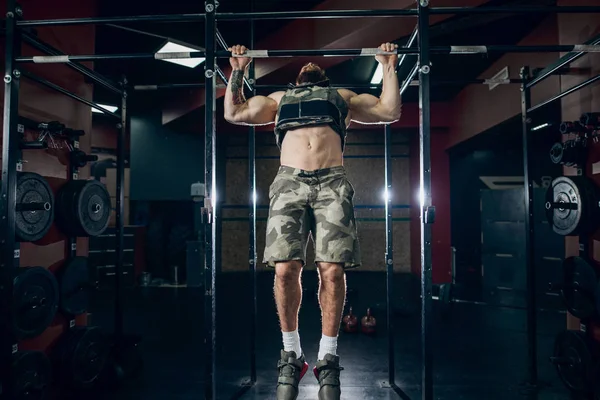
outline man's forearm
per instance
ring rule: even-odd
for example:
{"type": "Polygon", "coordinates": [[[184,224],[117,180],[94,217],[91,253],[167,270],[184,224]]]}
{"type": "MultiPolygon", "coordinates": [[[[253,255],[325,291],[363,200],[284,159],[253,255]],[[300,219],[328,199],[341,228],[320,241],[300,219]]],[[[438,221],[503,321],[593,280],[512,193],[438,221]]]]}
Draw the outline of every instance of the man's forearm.
{"type": "Polygon", "coordinates": [[[231,74],[228,84],[225,96],[225,110],[226,116],[233,117],[237,111],[245,104],[246,100],[244,94],[243,87],[243,83],[244,71],[242,70],[234,69],[231,74]]]}
{"type": "Polygon", "coordinates": [[[380,96],[380,102],[384,109],[394,115],[400,113],[401,102],[399,90],[399,84],[395,68],[395,65],[383,65],[383,75],[382,92],[380,96]]]}

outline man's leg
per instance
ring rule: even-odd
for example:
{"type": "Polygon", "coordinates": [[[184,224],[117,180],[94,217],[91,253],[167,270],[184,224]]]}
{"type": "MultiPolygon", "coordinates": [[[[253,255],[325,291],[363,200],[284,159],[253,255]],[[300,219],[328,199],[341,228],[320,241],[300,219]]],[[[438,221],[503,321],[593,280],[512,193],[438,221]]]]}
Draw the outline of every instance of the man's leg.
{"type": "Polygon", "coordinates": [[[299,171],[289,167],[281,167],[269,191],[270,204],[269,215],[267,223],[264,262],[269,266],[275,268],[274,295],[281,326],[284,348],[281,352],[278,364],[279,374],[277,388],[277,400],[295,400],[298,395],[298,386],[308,367],[301,349],[298,331],[298,314],[301,302],[302,292],[300,284],[300,276],[305,257],[305,250],[308,233],[307,208],[308,194],[307,187],[298,176],[299,171]]]}
{"type": "Polygon", "coordinates": [[[345,301],[346,289],[346,282],[344,269],[341,264],[336,263],[318,262],[318,269],[320,281],[319,286],[319,300],[322,316],[322,336],[319,347],[318,360],[324,360],[326,354],[337,355],[337,339],[345,301]]]}
{"type": "Polygon", "coordinates": [[[275,275],[274,292],[277,310],[282,332],[284,347],[284,351],[288,352],[294,351],[298,357],[302,356],[302,352],[298,330],[298,316],[302,298],[301,276],[302,264],[300,261],[276,262],[275,275]]]}
{"type": "Polygon", "coordinates": [[[325,171],[318,181],[319,189],[317,197],[311,203],[315,218],[315,260],[318,266],[320,277],[319,299],[322,311],[322,338],[317,362],[314,371],[320,386],[318,400],[339,400],[341,396],[340,373],[342,369],[337,351],[337,339],[339,326],[341,322],[346,290],[345,269],[360,266],[360,255],[353,206],[354,189],[347,179],[343,167],[334,167],[325,171]]]}

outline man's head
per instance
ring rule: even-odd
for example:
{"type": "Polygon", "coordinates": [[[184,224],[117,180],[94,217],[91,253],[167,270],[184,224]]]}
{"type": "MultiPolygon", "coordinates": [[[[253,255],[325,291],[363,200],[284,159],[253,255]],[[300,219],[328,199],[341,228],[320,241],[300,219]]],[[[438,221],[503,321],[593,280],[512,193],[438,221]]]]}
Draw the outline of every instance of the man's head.
{"type": "Polygon", "coordinates": [[[296,79],[296,84],[299,85],[309,83],[315,83],[323,81],[328,79],[323,69],[317,65],[313,63],[309,63],[304,65],[300,71],[296,79]]]}

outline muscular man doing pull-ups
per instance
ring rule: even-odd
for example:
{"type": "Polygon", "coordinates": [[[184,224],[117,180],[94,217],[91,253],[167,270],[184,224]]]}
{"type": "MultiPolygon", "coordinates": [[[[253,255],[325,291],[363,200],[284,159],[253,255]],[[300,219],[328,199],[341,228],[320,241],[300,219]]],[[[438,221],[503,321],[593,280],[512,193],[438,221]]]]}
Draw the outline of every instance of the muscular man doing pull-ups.
{"type": "MultiPolygon", "coordinates": [[[[315,260],[320,278],[319,299],[322,316],[322,337],[314,373],[320,385],[319,400],[340,399],[340,365],[337,353],[337,340],[346,294],[345,269],[359,267],[360,253],[353,207],[354,189],[347,177],[343,165],[346,130],[351,121],[362,123],[390,123],[400,119],[401,105],[398,80],[395,72],[398,55],[378,55],[374,58],[383,66],[383,86],[380,98],[367,94],[357,94],[349,90],[331,88],[324,70],[311,62],[302,67],[292,88],[265,96],[255,96],[246,100],[243,93],[243,76],[252,59],[240,56],[246,52],[246,47],[238,45],[228,49],[236,56],[229,59],[233,69],[225,96],[225,119],[233,124],[260,125],[275,123],[275,138],[280,150],[280,167],[269,189],[269,215],[267,224],[264,262],[275,270],[275,299],[282,332],[284,347],[278,364],[279,374],[277,393],[277,400],[295,400],[298,395],[298,384],[308,368],[301,346],[298,330],[298,315],[302,297],[301,274],[305,261],[307,240],[312,235],[315,248],[315,260]]],[[[386,43],[379,46],[382,51],[394,51],[398,46],[394,44],[386,43]]]]}

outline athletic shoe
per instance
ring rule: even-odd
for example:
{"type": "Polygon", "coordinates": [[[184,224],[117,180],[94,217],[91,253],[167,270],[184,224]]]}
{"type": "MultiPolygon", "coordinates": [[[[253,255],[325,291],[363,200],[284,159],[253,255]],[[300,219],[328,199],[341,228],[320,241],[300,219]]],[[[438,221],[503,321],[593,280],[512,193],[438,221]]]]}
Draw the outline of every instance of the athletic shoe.
{"type": "Polygon", "coordinates": [[[278,363],[279,375],[277,389],[277,400],[296,400],[298,395],[298,386],[300,381],[308,369],[308,363],[306,363],[304,355],[299,358],[297,358],[295,351],[286,352],[282,350],[281,353],[281,358],[278,363]]]}
{"type": "Polygon", "coordinates": [[[319,382],[320,388],[318,395],[318,400],[340,400],[341,393],[340,380],[340,373],[344,368],[339,366],[339,356],[335,356],[330,354],[326,354],[323,360],[319,360],[313,370],[315,376],[319,382]]]}

